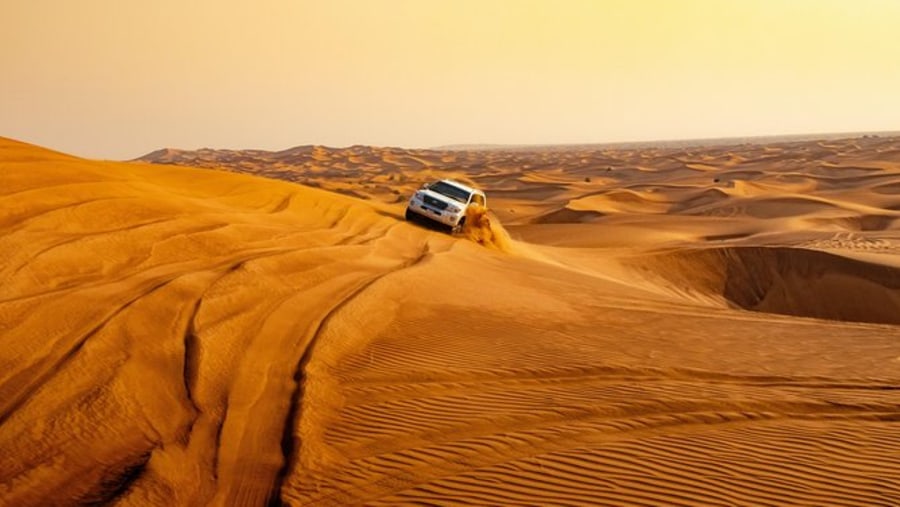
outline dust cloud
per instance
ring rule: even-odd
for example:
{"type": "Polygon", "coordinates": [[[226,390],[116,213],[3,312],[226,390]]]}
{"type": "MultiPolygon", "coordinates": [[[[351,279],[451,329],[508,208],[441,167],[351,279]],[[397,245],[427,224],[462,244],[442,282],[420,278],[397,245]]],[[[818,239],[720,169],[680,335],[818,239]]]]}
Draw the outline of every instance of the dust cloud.
{"type": "Polygon", "coordinates": [[[467,209],[464,227],[462,232],[465,237],[483,246],[510,253],[512,244],[510,236],[500,223],[495,217],[491,218],[488,208],[477,205],[472,205],[467,209]]]}

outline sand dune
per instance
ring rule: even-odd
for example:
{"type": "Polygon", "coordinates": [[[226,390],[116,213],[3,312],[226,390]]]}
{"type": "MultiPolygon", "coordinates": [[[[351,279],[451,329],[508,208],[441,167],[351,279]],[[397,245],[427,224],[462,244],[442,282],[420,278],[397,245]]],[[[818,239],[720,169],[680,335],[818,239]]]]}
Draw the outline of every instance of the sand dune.
{"type": "Polygon", "coordinates": [[[280,151],[160,150],[132,163],[90,161],[0,138],[0,429],[0,506],[118,503],[122,505],[897,505],[900,501],[900,226],[900,138],[864,138],[711,147],[462,151],[303,146],[280,151]],[[491,212],[473,212],[468,230],[456,238],[403,220],[403,202],[422,182],[449,176],[486,188],[491,212]]]}
{"type": "Polygon", "coordinates": [[[885,265],[820,251],[796,248],[762,247],[724,247],[681,251],[674,253],[651,254],[647,257],[627,260],[626,264],[666,282],[662,284],[687,295],[720,296],[726,303],[741,308],[771,313],[838,320],[900,324],[900,266],[885,265]],[[811,294],[825,294],[829,297],[810,297],[811,294]]]}

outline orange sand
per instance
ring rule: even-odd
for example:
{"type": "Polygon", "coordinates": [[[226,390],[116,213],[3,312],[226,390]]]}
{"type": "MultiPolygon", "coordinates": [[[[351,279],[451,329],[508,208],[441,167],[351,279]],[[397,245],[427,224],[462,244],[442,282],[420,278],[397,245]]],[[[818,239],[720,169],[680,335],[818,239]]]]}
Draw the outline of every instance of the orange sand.
{"type": "Polygon", "coordinates": [[[300,147],[276,153],[160,150],[144,160],[215,168],[87,161],[0,137],[0,506],[114,503],[121,505],[426,505],[898,505],[900,497],[900,137],[678,149],[567,149],[538,151],[409,151],[396,149],[300,147]],[[486,189],[491,210],[457,238],[402,221],[403,202],[421,182],[450,176],[486,189]]]}

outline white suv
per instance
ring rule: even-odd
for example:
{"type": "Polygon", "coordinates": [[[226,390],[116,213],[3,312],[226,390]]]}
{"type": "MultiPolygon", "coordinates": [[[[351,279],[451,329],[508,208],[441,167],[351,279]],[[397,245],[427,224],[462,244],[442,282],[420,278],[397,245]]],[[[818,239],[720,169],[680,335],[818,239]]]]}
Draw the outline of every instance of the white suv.
{"type": "Polygon", "coordinates": [[[486,197],[484,192],[455,181],[445,179],[426,184],[411,197],[406,210],[406,219],[410,220],[422,216],[445,226],[452,232],[460,232],[465,222],[466,212],[469,206],[476,205],[486,208],[486,197]]]}

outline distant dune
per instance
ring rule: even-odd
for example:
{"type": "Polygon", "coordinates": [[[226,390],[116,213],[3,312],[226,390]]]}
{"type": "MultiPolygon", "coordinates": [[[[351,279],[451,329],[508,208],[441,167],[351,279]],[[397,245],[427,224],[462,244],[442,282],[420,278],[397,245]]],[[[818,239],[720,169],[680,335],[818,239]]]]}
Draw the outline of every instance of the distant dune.
{"type": "Polygon", "coordinates": [[[900,136],[900,131],[872,131],[866,132],[819,133],[734,137],[688,139],[661,139],[649,141],[638,141],[591,143],[545,144],[457,144],[447,145],[431,148],[436,150],[471,151],[500,150],[531,151],[557,151],[571,149],[579,150],[590,149],[596,150],[611,149],[655,148],[681,148],[723,146],[733,146],[745,144],[767,145],[787,142],[810,141],[820,141],[833,139],[895,137],[900,136]]]}
{"type": "Polygon", "coordinates": [[[285,150],[158,150],[134,162],[89,161],[0,137],[0,468],[0,506],[103,504],[134,505],[899,505],[900,494],[900,137],[867,136],[759,144],[668,147],[454,150],[302,146],[285,150]],[[423,182],[448,176],[486,189],[490,213],[473,212],[471,230],[454,237],[403,221],[404,200],[423,182]]]}

